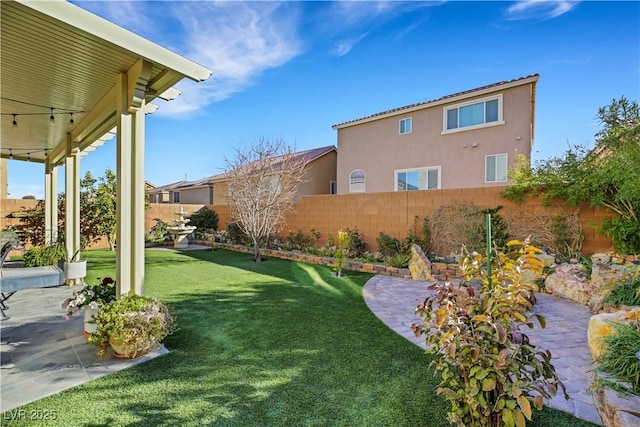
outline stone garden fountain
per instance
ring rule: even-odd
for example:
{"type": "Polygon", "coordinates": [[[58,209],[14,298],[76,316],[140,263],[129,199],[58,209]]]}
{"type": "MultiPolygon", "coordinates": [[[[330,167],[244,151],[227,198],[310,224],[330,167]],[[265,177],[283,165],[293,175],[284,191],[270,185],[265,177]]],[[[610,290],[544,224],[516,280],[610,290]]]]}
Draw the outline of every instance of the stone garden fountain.
{"type": "Polygon", "coordinates": [[[189,242],[187,236],[191,234],[196,228],[195,226],[189,226],[185,225],[191,220],[184,218],[185,213],[182,206],[180,207],[180,211],[175,213],[178,215],[178,219],[174,221],[179,225],[167,227],[167,231],[172,235],[174,235],[174,248],[180,249],[184,249],[188,247],[189,242]]]}

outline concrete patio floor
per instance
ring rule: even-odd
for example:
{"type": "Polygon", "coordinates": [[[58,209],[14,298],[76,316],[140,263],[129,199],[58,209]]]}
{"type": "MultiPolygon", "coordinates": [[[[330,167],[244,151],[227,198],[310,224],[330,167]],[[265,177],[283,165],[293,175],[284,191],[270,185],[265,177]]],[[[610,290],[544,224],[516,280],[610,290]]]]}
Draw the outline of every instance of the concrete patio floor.
{"type": "MultiPolygon", "coordinates": [[[[50,288],[34,289],[19,291],[6,302],[9,307],[6,313],[10,318],[0,322],[0,412],[6,412],[14,408],[146,361],[168,352],[164,348],[132,360],[125,360],[108,357],[96,361],[95,347],[87,342],[83,335],[83,322],[82,315],[77,315],[68,320],[62,318],[64,311],[61,307],[62,300],[71,296],[73,290],[80,287],[59,286],[50,288]]],[[[39,408],[43,410],[53,410],[56,408],[39,408]]]]}

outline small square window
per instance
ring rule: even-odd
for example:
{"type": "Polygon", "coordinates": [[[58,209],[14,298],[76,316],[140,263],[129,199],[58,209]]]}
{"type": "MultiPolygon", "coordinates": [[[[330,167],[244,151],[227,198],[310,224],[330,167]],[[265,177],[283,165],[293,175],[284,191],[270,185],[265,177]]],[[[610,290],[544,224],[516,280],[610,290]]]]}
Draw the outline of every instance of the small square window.
{"type": "Polygon", "coordinates": [[[486,156],[485,171],[486,169],[486,182],[507,182],[507,153],[504,154],[492,155],[486,156]]]}
{"type": "Polygon", "coordinates": [[[410,116],[409,118],[401,119],[399,122],[399,133],[402,134],[407,134],[412,132],[412,119],[410,116]]]}

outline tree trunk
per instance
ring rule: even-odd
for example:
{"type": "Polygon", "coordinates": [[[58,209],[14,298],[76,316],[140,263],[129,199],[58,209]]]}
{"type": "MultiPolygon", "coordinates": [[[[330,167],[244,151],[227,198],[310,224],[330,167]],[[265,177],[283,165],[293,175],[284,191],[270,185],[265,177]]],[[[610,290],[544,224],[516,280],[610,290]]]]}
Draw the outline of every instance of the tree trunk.
{"type": "Polygon", "coordinates": [[[107,235],[107,239],[109,246],[110,251],[115,251],[115,236],[109,235],[107,235]]]}
{"type": "Polygon", "coordinates": [[[260,249],[259,243],[258,242],[254,242],[254,246],[253,249],[255,262],[261,262],[260,249]]]}

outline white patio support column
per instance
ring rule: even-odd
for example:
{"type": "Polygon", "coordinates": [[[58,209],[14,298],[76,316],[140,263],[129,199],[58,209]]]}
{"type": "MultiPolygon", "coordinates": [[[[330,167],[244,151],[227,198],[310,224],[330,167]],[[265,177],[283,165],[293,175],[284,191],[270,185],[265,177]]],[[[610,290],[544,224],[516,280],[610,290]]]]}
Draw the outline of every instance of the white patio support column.
{"type": "Polygon", "coordinates": [[[50,163],[48,157],[45,164],[45,238],[45,245],[52,245],[58,241],[58,211],[57,188],[58,184],[57,173],[57,166],[50,163]]]}
{"type": "Polygon", "coordinates": [[[141,108],[133,114],[132,126],[133,140],[131,155],[132,170],[131,191],[132,221],[131,245],[134,256],[133,271],[133,284],[136,294],[142,295],[144,291],[145,251],[145,193],[144,170],[145,144],[145,122],[144,101],[141,108]]]}
{"type": "Polygon", "coordinates": [[[80,177],[80,159],[78,149],[74,149],[69,135],[67,141],[65,164],[65,241],[67,256],[71,257],[76,251],[80,249],[80,199],[79,195],[80,177]]]}
{"type": "Polygon", "coordinates": [[[117,267],[116,275],[118,296],[131,292],[142,296],[144,288],[144,144],[145,137],[144,94],[151,70],[151,64],[141,60],[125,74],[121,74],[118,80],[117,101],[117,114],[118,118],[117,133],[117,233],[116,237],[117,251],[117,267]]]}

